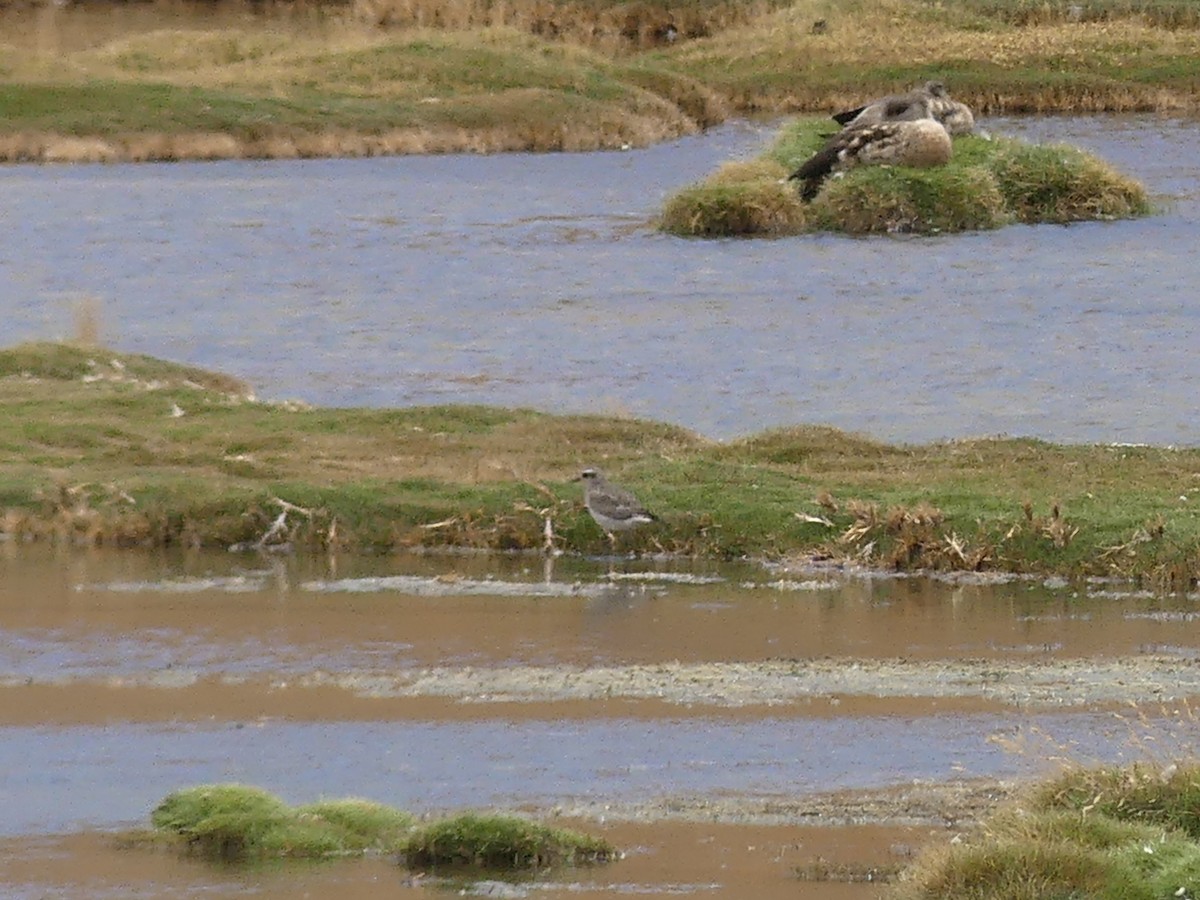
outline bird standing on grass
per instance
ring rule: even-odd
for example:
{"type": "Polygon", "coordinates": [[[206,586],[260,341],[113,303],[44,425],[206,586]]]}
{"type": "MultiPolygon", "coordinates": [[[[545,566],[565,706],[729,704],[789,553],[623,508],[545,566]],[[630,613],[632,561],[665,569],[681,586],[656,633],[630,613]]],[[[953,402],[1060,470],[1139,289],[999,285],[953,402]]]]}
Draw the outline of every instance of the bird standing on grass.
{"type": "Polygon", "coordinates": [[[616,544],[615,532],[628,531],[659,520],[650,513],[632,493],[607,481],[601,472],[594,468],[585,468],[575,480],[584,483],[584,503],[591,517],[607,535],[614,548],[616,544]]]}

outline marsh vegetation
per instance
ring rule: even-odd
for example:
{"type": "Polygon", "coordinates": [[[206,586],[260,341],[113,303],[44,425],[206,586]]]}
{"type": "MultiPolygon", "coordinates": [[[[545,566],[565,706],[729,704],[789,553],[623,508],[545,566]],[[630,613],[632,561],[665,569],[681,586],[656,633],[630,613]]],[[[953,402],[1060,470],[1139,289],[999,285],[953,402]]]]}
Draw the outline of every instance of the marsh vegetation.
{"type": "Polygon", "coordinates": [[[316,859],[370,853],[398,854],[409,867],[425,869],[441,866],[501,869],[530,869],[610,861],[619,854],[607,841],[568,829],[553,828],[531,820],[509,815],[465,813],[418,826],[415,815],[358,797],[323,801],[292,807],[264,789],[228,782],[181,789],[165,797],[150,814],[152,831],[125,833],[120,842],[127,847],[166,844],[214,861],[242,861],[280,858],[316,859]]]}
{"type": "Polygon", "coordinates": [[[1133,900],[1192,896],[1200,874],[1200,847],[1196,813],[1197,769],[1195,763],[1163,768],[1144,763],[1121,768],[1075,769],[1033,787],[1022,800],[993,814],[974,834],[958,844],[928,848],[888,895],[899,900],[962,900],[1012,900],[1054,897],[1084,897],[1099,900],[1133,900]]]}
{"type": "Polygon", "coordinates": [[[323,409],[253,401],[235,379],[144,357],[60,344],[35,344],[0,351],[0,530],[7,540],[138,546],[212,546],[333,552],[444,546],[537,551],[547,549],[547,521],[554,551],[606,552],[609,541],[585,512],[574,478],[585,465],[600,465],[659,514],[664,522],[622,538],[622,550],[724,557],[812,554],[901,570],[924,568],[1136,575],[1178,588],[1192,585],[1200,568],[1200,523],[1189,501],[1200,467],[1196,449],[1054,444],[1030,439],[978,439],[898,447],[828,428],[799,426],[720,443],[671,425],[603,416],[557,416],[527,410],[464,406],[393,409],[323,409]]]}
{"type": "Polygon", "coordinates": [[[943,3],[914,0],[858,3],[697,0],[686,4],[463,0],[446,4],[416,0],[357,0],[347,4],[300,4],[257,16],[238,4],[196,7],[165,4],[15,8],[2,11],[5,37],[0,43],[0,104],[6,109],[0,159],[46,161],[367,155],[442,151],[569,150],[639,146],[703,129],[733,114],[833,110],[937,76],[978,113],[1186,110],[1197,104],[1192,60],[1200,53],[1200,30],[1190,4],[1164,1],[1100,0],[1078,5],[999,0],[943,3]]]}

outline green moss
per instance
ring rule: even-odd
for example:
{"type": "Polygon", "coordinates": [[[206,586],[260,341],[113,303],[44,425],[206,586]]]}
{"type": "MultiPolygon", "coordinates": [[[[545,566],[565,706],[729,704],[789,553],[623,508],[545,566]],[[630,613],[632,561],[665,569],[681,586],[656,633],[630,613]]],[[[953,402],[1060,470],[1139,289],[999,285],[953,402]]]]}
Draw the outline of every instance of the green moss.
{"type": "Polygon", "coordinates": [[[574,865],[609,861],[616,857],[616,850],[607,841],[569,830],[553,828],[518,817],[470,813],[462,815],[427,826],[410,836],[403,849],[406,864],[412,868],[434,866],[470,866],[511,869],[522,868],[538,868],[561,864],[574,865]]]}
{"type": "Polygon", "coordinates": [[[396,847],[413,827],[415,819],[411,814],[374,802],[357,798],[322,801],[297,807],[294,814],[302,820],[314,819],[332,826],[339,834],[340,845],[344,850],[357,851],[372,849],[390,849],[396,847]]]}
{"type": "Polygon", "coordinates": [[[239,860],[278,857],[316,858],[373,850],[392,850],[412,826],[412,816],[369,801],[354,799],[326,801],[293,809],[262,789],[236,784],[214,784],[179,790],[167,796],[151,813],[151,825],[159,832],[177,837],[189,850],[210,859],[239,860]]]}

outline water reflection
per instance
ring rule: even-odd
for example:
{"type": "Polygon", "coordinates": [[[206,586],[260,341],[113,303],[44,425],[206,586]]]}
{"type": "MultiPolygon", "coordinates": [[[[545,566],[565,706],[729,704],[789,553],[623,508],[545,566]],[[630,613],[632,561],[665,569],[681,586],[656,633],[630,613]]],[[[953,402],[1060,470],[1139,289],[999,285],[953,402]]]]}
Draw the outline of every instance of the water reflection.
{"type": "Polygon", "coordinates": [[[1194,631],[1196,597],[1156,595],[1107,582],[1046,585],[1036,580],[987,583],[949,583],[920,578],[840,578],[831,573],[791,573],[745,565],[626,561],[613,573],[610,561],[562,557],[549,582],[537,557],[425,556],[344,559],[335,567],[322,558],[261,559],[218,553],[148,557],[138,554],[62,553],[42,548],[5,561],[0,594],[0,681],[62,683],[101,678],[146,678],[153,681],[360,670],[394,672],[429,666],[701,664],[827,658],[938,660],[978,657],[1038,660],[1154,654],[1193,658],[1200,650],[1194,631]]]}
{"type": "Polygon", "coordinates": [[[992,130],[1085,145],[1147,183],[1168,209],[1146,221],[1029,228],[928,239],[850,239],[828,236],[771,241],[689,241],[658,235],[646,224],[665,196],[729,158],[754,154],[771,137],[772,127],[740,124],[640,152],[567,155],[458,156],[151,166],[6,167],[0,173],[10,225],[0,245],[8,340],[60,336],[79,295],[98,297],[111,344],[246,376],[269,398],[298,397],[318,404],[382,406],[450,402],[526,405],[550,410],[623,412],[679,423],[719,438],[796,422],[826,423],[904,442],[989,433],[1029,434],[1056,440],[1200,444],[1200,429],[1189,405],[1200,384],[1193,348],[1200,338],[1200,316],[1189,298],[1197,276],[1196,122],[1148,117],[1047,118],[987,122],[992,130]]]}

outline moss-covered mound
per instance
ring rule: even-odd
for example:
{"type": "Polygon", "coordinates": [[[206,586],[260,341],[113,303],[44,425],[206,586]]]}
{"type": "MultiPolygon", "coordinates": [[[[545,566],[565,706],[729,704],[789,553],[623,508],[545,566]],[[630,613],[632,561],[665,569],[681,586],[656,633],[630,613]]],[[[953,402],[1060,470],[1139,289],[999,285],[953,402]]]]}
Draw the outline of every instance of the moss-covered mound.
{"type": "Polygon", "coordinates": [[[1148,214],[1151,207],[1144,187],[1088,153],[1061,145],[1033,145],[1013,138],[956,137],[954,158],[948,165],[931,169],[867,166],[828,179],[812,203],[802,202],[797,186],[785,177],[817,150],[832,127],[825,119],[799,119],[787,125],[760,161],[725,166],[701,183],[688,187],[668,198],[659,221],[662,230],[685,236],[778,236],[828,230],[852,234],[893,233],[943,233],[996,228],[1011,223],[1057,223],[1125,218],[1148,214]]]}
{"type": "Polygon", "coordinates": [[[229,783],[204,785],[178,790],[165,797],[150,814],[152,831],[128,833],[122,841],[127,846],[169,844],[214,861],[240,861],[279,858],[313,859],[376,852],[400,853],[410,867],[446,866],[521,869],[606,862],[618,857],[618,851],[605,840],[566,829],[553,828],[515,816],[469,813],[438,821],[414,831],[415,816],[381,804],[357,798],[329,800],[293,807],[262,788],[229,783]]]}
{"type": "Polygon", "coordinates": [[[611,861],[617,857],[617,850],[605,840],[565,829],[553,828],[518,817],[469,813],[429,825],[411,835],[403,848],[404,859],[409,867],[450,866],[473,866],[491,868],[537,868],[564,864],[573,865],[611,861]]]}
{"type": "Polygon", "coordinates": [[[213,784],[179,790],[165,797],[151,813],[151,824],[157,832],[208,859],[237,860],[278,857],[317,858],[396,849],[415,821],[410,814],[362,799],[340,799],[291,808],[273,795],[260,789],[237,784],[213,784]]]}
{"type": "Polygon", "coordinates": [[[934,847],[921,855],[890,893],[894,900],[1039,900],[1043,898],[1079,898],[1083,900],[1157,900],[1163,898],[1195,896],[1200,884],[1200,851],[1196,786],[1200,778],[1200,767],[1190,765],[1160,773],[1145,766],[1074,771],[1037,787],[1021,806],[1000,811],[973,836],[958,844],[934,847]]]}

